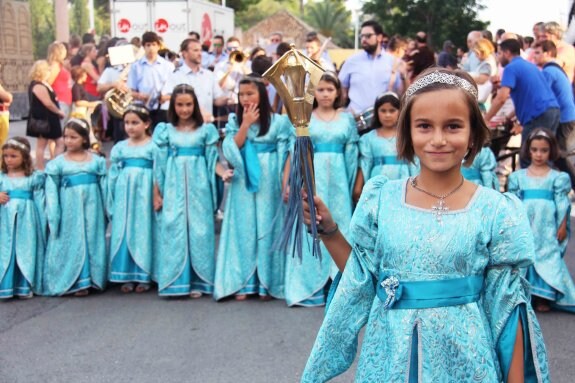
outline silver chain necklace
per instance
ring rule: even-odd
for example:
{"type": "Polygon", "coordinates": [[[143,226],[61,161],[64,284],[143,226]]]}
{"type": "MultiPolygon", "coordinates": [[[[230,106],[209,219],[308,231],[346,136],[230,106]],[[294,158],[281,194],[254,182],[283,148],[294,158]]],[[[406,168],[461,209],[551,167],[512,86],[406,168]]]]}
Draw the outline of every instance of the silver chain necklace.
{"type": "Polygon", "coordinates": [[[430,196],[438,199],[437,204],[432,206],[432,210],[438,223],[442,223],[442,215],[449,211],[449,207],[445,203],[445,199],[453,194],[459,190],[462,186],[464,182],[464,176],[461,177],[461,182],[452,190],[446,194],[440,195],[435,194],[423,189],[417,185],[417,176],[412,178],[411,178],[410,182],[412,187],[417,190],[430,196]]]}

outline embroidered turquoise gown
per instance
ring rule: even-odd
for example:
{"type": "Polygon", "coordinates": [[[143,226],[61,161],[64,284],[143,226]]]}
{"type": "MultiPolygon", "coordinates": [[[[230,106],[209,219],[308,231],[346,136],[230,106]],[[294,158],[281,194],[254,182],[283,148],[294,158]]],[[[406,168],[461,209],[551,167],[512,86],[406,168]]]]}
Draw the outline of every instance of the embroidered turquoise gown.
{"type": "Polygon", "coordinates": [[[462,166],[461,168],[461,172],[466,179],[477,184],[499,191],[499,182],[495,170],[497,166],[497,162],[495,156],[489,147],[483,147],[481,151],[478,153],[470,167],[462,166]]]}
{"type": "Polygon", "coordinates": [[[44,262],[43,285],[45,295],[62,295],[72,293],[92,287],[101,290],[105,289],[108,275],[108,264],[105,233],[107,224],[105,215],[106,163],[104,158],[91,154],[91,159],[86,162],[68,161],[63,153],[49,162],[46,168],[46,212],[50,233],[44,262]]]}
{"type": "Polygon", "coordinates": [[[354,360],[360,329],[366,326],[355,382],[502,382],[509,371],[518,323],[522,323],[525,345],[526,382],[549,382],[549,374],[545,348],[538,322],[530,304],[529,287],[521,272],[532,263],[534,255],[533,237],[521,203],[515,196],[501,194],[490,189],[479,187],[465,209],[444,212],[439,223],[434,212],[405,204],[406,180],[386,181],[385,177],[375,177],[366,184],[350,225],[352,252],[325,317],[301,380],[305,382],[325,382],[347,370],[354,360]]]}
{"type": "Polygon", "coordinates": [[[9,195],[10,199],[6,204],[0,205],[0,299],[16,296],[30,296],[33,292],[40,293],[42,271],[40,267],[44,257],[46,227],[45,210],[45,196],[44,189],[45,177],[43,173],[35,172],[31,175],[26,177],[10,177],[6,174],[0,172],[0,192],[5,192],[9,195]]]}
{"type": "Polygon", "coordinates": [[[163,206],[161,212],[161,230],[162,241],[161,250],[157,254],[156,271],[160,296],[187,295],[191,293],[199,293],[212,294],[214,285],[215,251],[215,238],[214,215],[217,195],[215,170],[218,157],[217,144],[219,136],[214,124],[205,124],[191,132],[181,132],[168,122],[156,125],[153,138],[159,149],[156,161],[156,178],[163,200],[163,206]]]}
{"type": "Polygon", "coordinates": [[[563,220],[567,217],[568,229],[570,220],[570,201],[568,195],[571,188],[570,180],[567,173],[552,170],[544,177],[535,177],[529,176],[526,169],[521,169],[509,175],[508,188],[509,192],[516,194],[524,203],[532,227],[535,240],[535,261],[528,271],[527,276],[532,288],[532,294],[552,301],[555,308],[575,313],[575,286],[563,258],[567,249],[568,238],[561,242],[557,241],[557,231],[563,220]]]}
{"type": "Polygon", "coordinates": [[[108,189],[107,198],[108,210],[111,221],[110,262],[110,270],[109,281],[119,283],[135,282],[142,283],[150,283],[152,279],[152,272],[156,235],[156,215],[153,209],[153,190],[154,182],[153,165],[157,150],[157,146],[151,140],[146,144],[138,146],[130,146],[127,139],[118,143],[113,147],[110,158],[111,163],[108,175],[108,189]]]}
{"type": "Polygon", "coordinates": [[[378,136],[377,130],[373,130],[360,137],[359,141],[360,165],[365,181],[379,175],[383,175],[392,180],[404,178],[419,174],[418,160],[416,159],[414,163],[410,163],[397,159],[397,142],[396,137],[387,138],[378,136]]]}
{"type": "Polygon", "coordinates": [[[214,298],[218,300],[234,294],[250,294],[269,295],[282,300],[285,295],[285,253],[272,250],[279,236],[282,228],[282,183],[283,171],[294,130],[286,115],[273,115],[269,130],[264,136],[258,136],[259,126],[254,124],[249,128],[248,137],[242,148],[237,147],[234,138],[240,128],[235,114],[230,114],[222,149],[224,156],[234,171],[226,199],[216,262],[216,268],[214,298]]]}
{"type": "MultiPolygon", "coordinates": [[[[358,165],[358,135],[355,121],[350,113],[340,113],[337,120],[327,123],[312,117],[309,128],[314,148],[314,164],[316,187],[316,192],[330,209],[343,234],[347,236],[347,230],[352,214],[352,200],[351,193],[356,177],[358,165]]],[[[301,262],[298,257],[291,254],[287,254],[286,275],[286,301],[288,305],[314,306],[323,305],[326,299],[325,287],[331,277],[335,277],[337,273],[337,268],[325,247],[321,244],[322,260],[312,256],[311,245],[312,238],[304,231],[305,237],[301,262]]]]}

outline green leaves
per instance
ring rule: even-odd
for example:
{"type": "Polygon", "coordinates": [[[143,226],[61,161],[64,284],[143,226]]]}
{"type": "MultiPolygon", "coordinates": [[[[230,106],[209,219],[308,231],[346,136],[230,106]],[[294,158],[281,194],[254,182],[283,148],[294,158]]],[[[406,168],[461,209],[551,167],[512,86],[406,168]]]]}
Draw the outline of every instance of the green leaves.
{"type": "Polygon", "coordinates": [[[327,37],[332,37],[334,43],[342,47],[353,47],[353,34],[351,22],[351,12],[345,8],[344,1],[338,0],[326,0],[328,1],[311,2],[307,2],[304,9],[304,20],[313,27],[320,33],[327,37]]]}

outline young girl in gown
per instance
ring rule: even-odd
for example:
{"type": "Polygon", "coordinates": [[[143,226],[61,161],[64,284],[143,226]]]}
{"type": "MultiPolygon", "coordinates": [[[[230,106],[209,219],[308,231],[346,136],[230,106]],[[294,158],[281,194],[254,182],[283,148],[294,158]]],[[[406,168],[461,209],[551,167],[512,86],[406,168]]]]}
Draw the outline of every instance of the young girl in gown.
{"type": "Polygon", "coordinates": [[[286,115],[272,114],[265,85],[261,78],[256,75],[249,75],[239,82],[239,93],[238,114],[230,114],[223,144],[223,155],[234,170],[234,176],[227,194],[216,265],[215,287],[214,298],[219,299],[233,295],[238,300],[244,300],[249,294],[256,294],[266,301],[269,297],[284,298],[285,294],[284,280],[285,264],[285,254],[272,250],[281,232],[281,219],[275,219],[282,204],[282,181],[293,129],[286,115]]]}
{"type": "Polygon", "coordinates": [[[79,296],[87,295],[91,287],[100,290],[105,288],[108,275],[108,265],[105,234],[106,228],[105,205],[106,177],[106,162],[104,158],[90,152],[89,130],[90,126],[86,120],[71,118],[64,128],[65,153],[50,161],[46,168],[46,212],[50,233],[44,263],[44,294],[49,295],[73,294],[79,296]]]}
{"type": "Polygon", "coordinates": [[[535,263],[528,269],[527,278],[531,285],[531,291],[534,298],[534,308],[542,313],[550,310],[551,306],[566,311],[575,312],[575,287],[563,258],[567,249],[569,233],[570,208],[571,204],[568,196],[571,186],[568,174],[549,168],[549,162],[557,159],[559,151],[554,135],[546,129],[541,128],[533,131],[526,141],[522,156],[529,159],[531,163],[528,168],[519,170],[511,174],[508,181],[508,190],[522,199],[533,230],[535,241],[535,263]]]}
{"type": "MultiPolygon", "coordinates": [[[[314,147],[314,164],[316,193],[323,199],[335,218],[343,227],[347,228],[352,217],[352,199],[351,192],[354,184],[358,166],[358,150],[357,145],[358,137],[356,124],[352,115],[339,109],[341,102],[341,85],[336,75],[331,72],[325,72],[316,86],[314,108],[309,126],[310,134],[314,147]]],[[[286,264],[286,300],[288,305],[313,306],[324,305],[326,300],[326,288],[330,279],[337,274],[337,266],[330,260],[326,248],[322,247],[325,257],[320,261],[311,255],[311,246],[306,246],[312,239],[305,233],[302,261],[297,257],[288,256],[286,264]]]]}
{"type": "Polygon", "coordinates": [[[174,88],[170,100],[168,115],[169,123],[159,123],[154,130],[153,140],[159,148],[156,164],[156,187],[154,199],[154,208],[161,211],[161,250],[156,253],[156,275],[158,282],[160,296],[177,296],[188,295],[193,298],[199,298],[203,294],[212,294],[214,286],[215,242],[214,214],[217,208],[216,173],[226,181],[231,178],[232,172],[223,168],[218,162],[217,146],[219,135],[214,125],[204,123],[194,90],[190,85],[180,84],[174,88]]]}
{"type": "Polygon", "coordinates": [[[374,108],[375,115],[372,124],[372,130],[361,137],[359,141],[360,165],[354,190],[354,201],[358,201],[365,182],[374,177],[380,175],[384,175],[391,180],[404,178],[417,175],[419,171],[417,161],[410,163],[397,159],[397,125],[400,108],[400,101],[398,96],[393,92],[386,92],[379,96],[375,101],[374,108]]]}
{"type": "Polygon", "coordinates": [[[2,148],[2,157],[0,177],[0,300],[14,297],[25,298],[32,297],[33,291],[37,292],[41,284],[41,271],[37,269],[42,263],[44,254],[46,226],[44,211],[45,196],[44,189],[45,178],[42,173],[34,171],[32,160],[30,153],[31,149],[27,139],[20,137],[15,137],[6,141],[2,148]]]}
{"type": "Polygon", "coordinates": [[[460,169],[465,179],[482,186],[491,188],[495,190],[499,191],[499,181],[495,172],[497,166],[497,162],[494,153],[488,146],[484,146],[475,158],[473,162],[469,167],[464,166],[460,169]]]}
{"type": "MultiPolygon", "coordinates": [[[[352,219],[349,242],[338,232],[336,224],[322,201],[316,196],[318,219],[326,229],[322,239],[333,258],[346,264],[342,277],[329,307],[302,377],[302,382],[325,382],[348,369],[355,357],[359,332],[366,325],[356,378],[357,382],[478,382],[549,382],[549,371],[541,331],[530,304],[529,287],[522,274],[534,259],[533,238],[525,212],[517,198],[464,180],[460,170],[462,163],[470,164],[489,135],[477,102],[477,89],[472,79],[464,72],[433,68],[424,72],[405,92],[398,128],[398,157],[412,162],[416,155],[420,161],[420,175],[407,179],[390,181],[384,176],[375,177],[367,183],[352,219]]],[[[309,207],[304,202],[305,218],[309,223],[309,207]]]]}
{"type": "Polygon", "coordinates": [[[110,265],[110,282],[123,283],[121,290],[126,293],[134,291],[140,293],[149,290],[152,277],[156,223],[153,207],[153,192],[154,184],[153,167],[157,149],[149,134],[151,119],[148,109],[130,104],[123,116],[124,126],[128,139],[121,141],[114,146],[111,152],[111,164],[108,174],[108,193],[107,200],[109,214],[111,218],[110,265]]]}

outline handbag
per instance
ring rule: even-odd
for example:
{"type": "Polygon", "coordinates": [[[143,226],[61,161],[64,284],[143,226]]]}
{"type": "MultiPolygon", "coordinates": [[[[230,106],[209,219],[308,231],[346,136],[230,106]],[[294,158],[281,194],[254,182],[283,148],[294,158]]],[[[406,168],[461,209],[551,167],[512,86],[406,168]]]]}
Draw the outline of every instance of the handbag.
{"type": "Polygon", "coordinates": [[[29,121],[29,132],[34,135],[40,136],[44,136],[49,134],[50,132],[50,124],[48,120],[37,119],[30,116],[29,121]]]}

